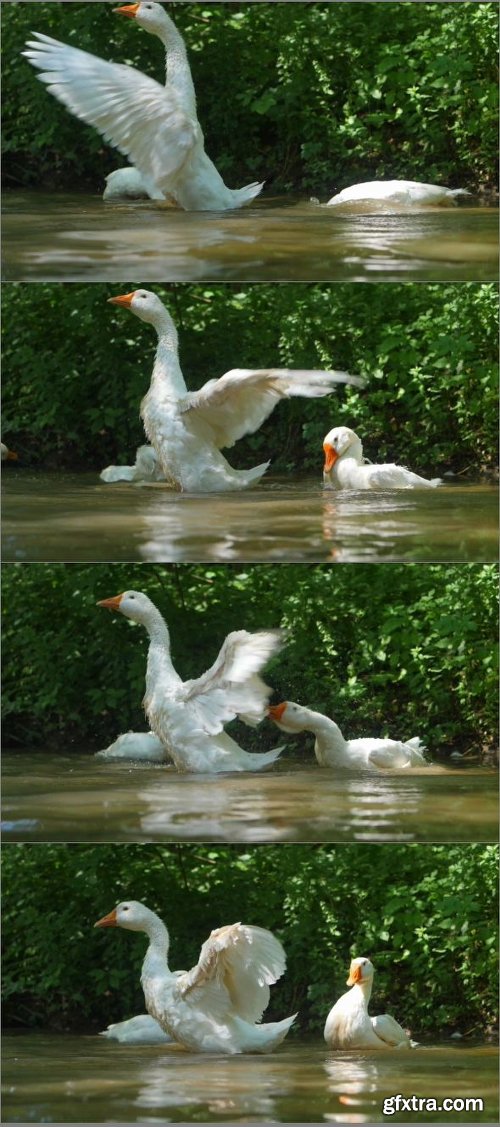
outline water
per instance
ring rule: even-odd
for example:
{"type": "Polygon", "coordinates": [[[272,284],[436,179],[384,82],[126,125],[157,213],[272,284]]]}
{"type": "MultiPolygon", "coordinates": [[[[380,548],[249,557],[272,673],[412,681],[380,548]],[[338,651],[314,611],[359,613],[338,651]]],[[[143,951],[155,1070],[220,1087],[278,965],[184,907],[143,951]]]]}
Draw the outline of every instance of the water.
{"type": "Polygon", "coordinates": [[[64,754],[3,751],[3,840],[14,841],[129,842],[184,841],[244,843],[281,842],[497,841],[498,799],[496,771],[478,767],[443,767],[377,775],[320,769],[313,760],[296,762],[290,746],[276,765],[266,772],[219,775],[179,775],[172,766],[102,761],[81,753],[64,754]]]}
{"type": "Polygon", "coordinates": [[[140,282],[189,281],[475,281],[498,280],[498,214],[495,208],[479,207],[438,208],[392,212],[385,207],[368,214],[361,203],[336,211],[307,202],[298,203],[266,196],[248,208],[232,212],[188,213],[151,200],[106,204],[97,196],[25,192],[9,192],[4,195],[3,254],[4,280],[111,281],[136,277],[140,282]]]}
{"type": "Polygon", "coordinates": [[[253,490],[224,494],[182,495],[161,484],[138,485],[127,483],[103,485],[95,474],[42,473],[9,467],[3,475],[3,560],[26,560],[200,562],[292,562],[463,561],[476,562],[497,561],[498,489],[487,485],[446,485],[434,491],[391,491],[383,493],[324,491],[318,479],[283,479],[268,477],[253,490]]]}
{"type": "Polygon", "coordinates": [[[123,1046],[94,1036],[32,1034],[6,1035],[3,1040],[4,1070],[3,1122],[115,1122],[150,1123],[235,1121],[244,1122],[328,1122],[353,1123],[383,1121],[382,1100],[397,1093],[407,1097],[416,1094],[437,1099],[479,1097],[484,1101],[484,1111],[442,1113],[431,1112],[397,1113],[392,1122],[496,1122],[498,1111],[497,1086],[497,1050],[490,1046],[463,1047],[450,1042],[422,1046],[410,1052],[329,1052],[323,1043],[285,1042],[273,1055],[232,1057],[192,1054],[175,1047],[123,1046]]]}

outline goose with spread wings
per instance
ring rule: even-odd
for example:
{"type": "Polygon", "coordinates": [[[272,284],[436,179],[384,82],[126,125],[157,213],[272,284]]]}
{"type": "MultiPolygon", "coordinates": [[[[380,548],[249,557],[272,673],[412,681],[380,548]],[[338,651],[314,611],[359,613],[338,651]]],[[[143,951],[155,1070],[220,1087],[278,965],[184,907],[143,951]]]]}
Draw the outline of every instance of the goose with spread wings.
{"type": "Polygon", "coordinates": [[[96,128],[106,141],[130,159],[135,169],[127,170],[129,180],[136,180],[152,199],[173,199],[180,208],[188,211],[223,210],[239,208],[259,194],[264,184],[255,182],[240,189],[229,189],[205,150],[203,133],[197,117],[195,92],[184,43],[172,20],[160,4],[144,2],[114,10],[134,19],[144,29],[161,38],[166,50],[167,79],[165,87],[132,67],[107,61],[41,33],[34,33],[35,39],[28,41],[24,53],[32,65],[41,72],[38,77],[55,97],[77,117],[96,128]]]}
{"type": "Polygon", "coordinates": [[[141,980],[148,1012],[171,1037],[190,1051],[231,1054],[272,1051],[284,1039],[295,1019],[295,1015],[278,1022],[261,1024],[261,1019],[270,999],[270,987],[283,975],[286,965],[285,953],[279,940],[267,929],[236,923],[213,930],[202,947],[198,963],[189,971],[172,972],[168,966],[169,933],[162,919],[138,901],[125,901],[96,923],[95,927],[118,927],[145,933],[150,940],[142,968],[141,980]]]}
{"type": "Polygon", "coordinates": [[[179,361],[178,336],[172,317],[158,296],[151,291],[140,289],[108,299],[110,303],[129,309],[135,316],[154,327],[158,340],[150,387],[141,404],[141,416],[154,452],[146,457],[149,447],[138,448],[135,466],[109,466],[100,474],[104,482],[124,480],[166,480],[172,487],[185,492],[221,492],[247,488],[259,480],[268,468],[269,461],[248,470],[235,470],[220,452],[222,447],[232,447],[242,436],[254,433],[269,416],[280,399],[295,397],[317,398],[331,393],[339,382],[362,388],[365,380],[341,371],[309,369],[233,369],[217,379],[211,379],[198,391],[188,392],[179,361]]]}

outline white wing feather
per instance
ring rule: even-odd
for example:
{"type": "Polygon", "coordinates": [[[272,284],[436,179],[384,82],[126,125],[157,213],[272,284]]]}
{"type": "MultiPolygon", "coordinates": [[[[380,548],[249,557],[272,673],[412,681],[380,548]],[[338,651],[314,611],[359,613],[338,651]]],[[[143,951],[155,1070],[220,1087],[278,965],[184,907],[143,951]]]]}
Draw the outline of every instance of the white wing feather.
{"type": "Polygon", "coordinates": [[[269,659],[283,644],[283,635],[280,630],[251,633],[246,631],[234,631],[227,636],[213,665],[199,678],[185,682],[179,694],[179,699],[183,700],[199,727],[211,734],[219,733],[225,724],[238,715],[249,724],[259,723],[263,718],[271,690],[257,674],[269,659]]]}
{"type": "Polygon", "coordinates": [[[410,1045],[410,1039],[404,1030],[395,1020],[391,1015],[385,1014],[370,1018],[375,1032],[381,1039],[389,1045],[397,1046],[403,1043],[410,1045]]]}
{"type": "Polygon", "coordinates": [[[427,487],[434,487],[439,483],[440,479],[433,479],[429,480],[425,479],[403,467],[393,464],[386,464],[382,465],[367,465],[363,467],[367,475],[372,488],[389,489],[394,488],[427,487]]]}
{"type": "Polygon", "coordinates": [[[336,384],[345,383],[363,387],[365,380],[341,371],[272,368],[259,370],[243,369],[231,370],[218,379],[208,381],[199,391],[191,393],[184,399],[181,410],[190,416],[189,421],[194,431],[198,422],[202,424],[205,435],[207,424],[210,428],[212,440],[218,448],[230,447],[244,435],[254,433],[271,413],[280,399],[298,396],[311,398],[324,396],[332,392],[336,384]]]}
{"type": "Polygon", "coordinates": [[[199,125],[184,112],[171,89],[165,87],[131,67],[106,61],[40,33],[35,33],[36,40],[29,41],[24,54],[33,66],[41,71],[38,78],[47,85],[51,93],[79,118],[95,127],[107,141],[130,159],[143,175],[167,193],[170,177],[181,168],[199,136],[199,125]]]}
{"type": "Polygon", "coordinates": [[[268,1004],[270,995],[269,986],[277,981],[284,973],[286,966],[286,957],[281,943],[268,930],[236,923],[213,931],[202,947],[198,964],[178,981],[178,987],[182,997],[201,1008],[208,1005],[211,1017],[226,1017],[229,1005],[240,1018],[249,1022],[259,1022],[268,1004]]]}

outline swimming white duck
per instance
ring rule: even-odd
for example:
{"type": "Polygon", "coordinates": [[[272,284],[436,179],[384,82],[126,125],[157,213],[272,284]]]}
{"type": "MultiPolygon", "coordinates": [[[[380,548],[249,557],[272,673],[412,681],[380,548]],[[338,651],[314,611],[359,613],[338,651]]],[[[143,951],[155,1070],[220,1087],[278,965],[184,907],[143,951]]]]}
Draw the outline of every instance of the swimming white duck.
{"type": "Polygon", "coordinates": [[[99,1035],[108,1039],[127,1044],[157,1044],[172,1043],[172,1039],[168,1033],[162,1029],[158,1022],[148,1014],[141,1014],[121,1022],[111,1024],[103,1031],[99,1035]]]}
{"type": "Polygon", "coordinates": [[[453,189],[414,181],[398,180],[368,182],[357,184],[345,189],[335,195],[328,201],[327,206],[335,206],[355,202],[384,202],[392,205],[415,206],[456,206],[458,196],[471,196],[470,192],[464,189],[453,189]]]}
{"type": "Polygon", "coordinates": [[[130,731],[120,735],[116,740],[105,749],[96,753],[95,757],[108,760],[124,760],[158,762],[168,761],[170,757],[167,749],[153,732],[136,732],[130,731]]]}
{"type": "Polygon", "coordinates": [[[367,769],[377,771],[381,769],[401,769],[429,766],[423,754],[426,749],[418,737],[403,741],[381,738],[362,737],[351,740],[346,740],[335,721],[318,712],[309,709],[292,702],[286,701],[268,708],[268,715],[282,731],[290,733],[309,731],[315,734],[315,755],[320,767],[367,769]]]}
{"type": "Polygon", "coordinates": [[[141,980],[148,1012],[177,1041],[193,1052],[220,1052],[226,1054],[272,1051],[285,1037],[296,1015],[275,1023],[258,1024],[269,1002],[270,993],[269,986],[277,981],[285,972],[286,958],[282,945],[271,932],[261,928],[237,923],[214,930],[202,947],[197,965],[189,972],[182,971],[172,972],[168,965],[169,935],[166,927],[157,915],[138,901],[123,902],[96,923],[96,927],[118,927],[147,933],[149,943],[142,969],[141,980]]]}
{"type": "Polygon", "coordinates": [[[441,482],[440,478],[428,480],[403,467],[393,464],[370,464],[364,459],[362,441],[350,427],[340,426],[329,431],[324,440],[323,447],[325,458],[323,473],[324,488],[361,490],[381,490],[425,488],[436,488],[441,482]]]}
{"type": "Polygon", "coordinates": [[[264,718],[271,690],[260,678],[259,671],[282,644],[281,631],[232,632],[227,637],[214,664],[199,678],[183,682],[171,662],[169,630],[158,609],[144,593],[128,591],[115,597],[101,600],[97,605],[119,612],[144,626],[149,634],[150,642],[148,654],[144,703],[146,715],[154,733],[165,747],[178,770],[195,772],[250,771],[260,770],[277,760],[282,748],[259,754],[245,752],[224,730],[224,725],[237,716],[247,724],[256,725],[264,718]]]}
{"type": "MultiPolygon", "coordinates": [[[[146,433],[152,443],[165,478],[172,486],[187,492],[227,491],[245,488],[256,482],[266,471],[269,461],[249,470],[234,470],[220,452],[220,447],[231,447],[242,435],[254,433],[271,413],[280,399],[294,397],[319,397],[330,393],[337,383],[347,383],[362,387],[365,380],[339,371],[278,369],[234,369],[217,379],[210,380],[198,391],[188,392],[179,363],[177,331],[171,317],[158,295],[143,289],[108,299],[110,303],[130,309],[139,319],[153,325],[159,337],[150,387],[141,404],[141,413],[146,433]]],[[[110,471],[116,472],[120,467],[108,467],[101,475],[102,481],[117,480],[109,477],[110,471]]]]}
{"type": "Polygon", "coordinates": [[[205,151],[203,134],[197,118],[195,93],[183,39],[160,4],[146,2],[127,6],[121,14],[129,15],[146,30],[161,38],[167,51],[168,67],[166,87],[131,67],[106,61],[40,33],[26,44],[28,49],[23,52],[33,66],[42,72],[38,77],[48,88],[74,115],[95,127],[107,141],[131,160],[152,199],[173,198],[183,210],[222,210],[238,208],[258,195],[264,184],[255,182],[237,190],[229,189],[205,151]]]}
{"type": "Polygon", "coordinates": [[[340,997],[328,1014],[324,1031],[324,1037],[329,1048],[350,1050],[357,1049],[407,1049],[412,1047],[412,1042],[402,1027],[388,1013],[373,1018],[368,1015],[368,1008],[373,982],[374,968],[369,959],[362,957],[351,960],[347,985],[353,987],[340,997]]]}

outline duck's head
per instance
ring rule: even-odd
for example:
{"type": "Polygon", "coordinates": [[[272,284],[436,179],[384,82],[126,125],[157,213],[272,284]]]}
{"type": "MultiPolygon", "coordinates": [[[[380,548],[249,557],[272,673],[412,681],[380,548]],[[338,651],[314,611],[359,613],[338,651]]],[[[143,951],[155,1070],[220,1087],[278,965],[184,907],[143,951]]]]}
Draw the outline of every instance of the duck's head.
{"type": "Polygon", "coordinates": [[[147,0],[145,2],[129,4],[113,9],[114,14],[119,14],[133,20],[145,30],[153,34],[159,35],[169,25],[169,17],[161,5],[147,0]]]}
{"type": "Polygon", "coordinates": [[[108,303],[127,308],[137,316],[141,320],[156,326],[167,318],[170,322],[170,316],[163,303],[159,297],[153,292],[143,289],[139,289],[129,293],[112,297],[107,299],[108,303]]]}
{"type": "Polygon", "coordinates": [[[303,730],[305,718],[304,711],[299,705],[293,702],[284,701],[276,705],[269,706],[268,711],[268,715],[280,729],[286,732],[298,732],[303,730]]]}
{"type": "Polygon", "coordinates": [[[365,957],[359,957],[351,960],[347,985],[351,986],[366,982],[372,979],[374,974],[374,968],[370,960],[365,957]]]}
{"type": "Polygon", "coordinates": [[[147,623],[151,616],[152,612],[156,609],[150,599],[143,593],[130,590],[116,596],[106,599],[98,601],[97,605],[113,611],[118,611],[126,617],[143,624],[147,623]]]}
{"type": "Polygon", "coordinates": [[[330,474],[337,460],[350,449],[353,454],[358,450],[362,454],[362,448],[360,439],[352,429],[344,426],[339,426],[329,431],[324,440],[323,447],[325,458],[324,468],[323,472],[326,477],[330,474]]]}
{"type": "Polygon", "coordinates": [[[149,909],[139,902],[130,899],[130,901],[122,902],[107,915],[98,920],[93,927],[121,927],[129,930],[138,931],[144,931],[150,922],[154,914],[149,909]]]}

